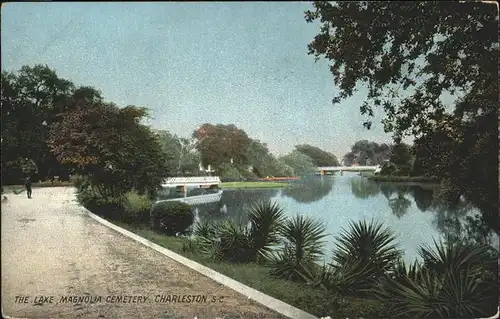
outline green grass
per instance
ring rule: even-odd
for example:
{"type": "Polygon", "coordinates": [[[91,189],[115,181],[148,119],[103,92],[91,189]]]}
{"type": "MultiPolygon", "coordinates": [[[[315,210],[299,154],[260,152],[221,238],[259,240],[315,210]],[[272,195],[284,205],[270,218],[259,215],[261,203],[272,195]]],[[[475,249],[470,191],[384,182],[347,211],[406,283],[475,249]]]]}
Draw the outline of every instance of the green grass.
{"type": "Polygon", "coordinates": [[[221,188],[280,188],[287,187],[289,184],[285,182],[226,182],[220,184],[221,188]]]}

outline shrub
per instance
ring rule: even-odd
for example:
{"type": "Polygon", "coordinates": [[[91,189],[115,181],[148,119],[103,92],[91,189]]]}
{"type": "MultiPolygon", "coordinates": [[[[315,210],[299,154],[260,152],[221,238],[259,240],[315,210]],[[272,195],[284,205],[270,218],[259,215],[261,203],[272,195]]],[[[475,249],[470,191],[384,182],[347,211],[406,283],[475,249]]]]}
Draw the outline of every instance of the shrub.
{"type": "Polygon", "coordinates": [[[33,186],[42,187],[48,187],[65,186],[70,186],[74,185],[69,181],[53,180],[47,180],[45,181],[41,181],[33,185],[33,186]]]}
{"type": "Polygon", "coordinates": [[[401,176],[409,176],[411,172],[411,168],[412,169],[410,164],[401,164],[398,168],[394,173],[394,175],[401,176]]]}
{"type": "Polygon", "coordinates": [[[394,175],[397,169],[397,167],[394,163],[390,162],[385,162],[387,163],[384,163],[381,169],[380,174],[381,175],[394,175]]]}
{"type": "Polygon", "coordinates": [[[108,217],[116,220],[120,220],[121,214],[123,209],[122,204],[122,197],[103,196],[96,188],[89,186],[85,186],[80,189],[77,194],[77,199],[80,204],[92,212],[100,216],[104,217],[108,217]]]}
{"type": "Polygon", "coordinates": [[[150,211],[153,203],[151,199],[146,195],[140,195],[136,192],[132,191],[124,194],[122,206],[123,206],[123,211],[122,220],[128,222],[143,223],[147,222],[150,216],[150,211]]]}
{"type": "Polygon", "coordinates": [[[192,225],[194,221],[194,215],[191,206],[179,201],[163,201],[155,204],[151,210],[151,226],[153,230],[168,235],[174,235],[177,233],[182,233],[192,225]]]}
{"type": "Polygon", "coordinates": [[[224,164],[219,167],[218,172],[219,170],[219,175],[226,181],[240,181],[243,179],[241,174],[239,170],[235,167],[231,165],[227,164],[224,164]]]}
{"type": "Polygon", "coordinates": [[[70,178],[70,182],[78,189],[80,189],[84,184],[87,178],[81,175],[72,175],[70,178]]]}
{"type": "Polygon", "coordinates": [[[248,169],[241,168],[239,171],[241,176],[244,181],[257,181],[259,180],[258,176],[254,173],[247,170],[248,169]]]}

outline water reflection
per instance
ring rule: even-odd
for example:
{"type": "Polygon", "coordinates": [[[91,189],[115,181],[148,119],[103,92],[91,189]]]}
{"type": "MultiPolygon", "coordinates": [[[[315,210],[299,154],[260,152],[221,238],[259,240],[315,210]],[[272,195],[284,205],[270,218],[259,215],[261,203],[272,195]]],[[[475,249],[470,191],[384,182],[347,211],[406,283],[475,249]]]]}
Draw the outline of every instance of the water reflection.
{"type": "Polygon", "coordinates": [[[196,205],[198,209],[199,215],[201,220],[209,219],[215,221],[219,221],[228,219],[244,223],[248,223],[247,213],[247,209],[250,205],[259,200],[267,200],[278,195],[279,189],[235,189],[233,190],[224,190],[220,201],[218,202],[196,205]]]}
{"type": "MultiPolygon", "coordinates": [[[[436,199],[437,186],[424,184],[378,183],[354,174],[345,174],[341,176],[320,176],[310,177],[300,181],[294,187],[282,189],[230,189],[224,190],[218,202],[193,205],[197,222],[207,220],[213,221],[232,220],[244,224],[248,223],[246,208],[258,200],[270,200],[275,201],[282,206],[287,216],[293,216],[297,213],[323,220],[327,228],[328,237],[325,249],[326,255],[330,254],[336,243],[335,236],[352,221],[375,219],[382,222],[396,233],[397,239],[405,253],[405,259],[410,262],[416,258],[419,246],[425,244],[432,245],[434,240],[460,240],[488,242],[498,248],[498,242],[493,241],[494,237],[480,217],[477,210],[469,203],[462,200],[452,207],[436,199]]],[[[188,190],[188,196],[200,195],[200,192],[209,192],[209,190],[188,190]]],[[[183,197],[183,194],[170,190],[168,196],[175,197],[183,197]]]]}
{"type": "Polygon", "coordinates": [[[421,212],[428,212],[433,213],[433,218],[430,224],[443,235],[444,240],[453,241],[464,240],[470,242],[477,242],[494,246],[498,250],[498,236],[489,228],[478,210],[473,205],[462,198],[453,205],[444,202],[437,197],[438,189],[438,185],[423,184],[379,183],[360,177],[353,177],[350,182],[352,195],[359,199],[365,199],[378,196],[380,193],[385,197],[392,212],[396,217],[401,218],[412,208],[412,202],[410,198],[413,198],[416,207],[421,212]]]}
{"type": "Polygon", "coordinates": [[[472,206],[464,201],[459,202],[455,207],[451,207],[443,203],[436,198],[437,186],[428,184],[408,184],[380,182],[374,182],[362,177],[353,177],[350,181],[352,194],[357,198],[362,199],[367,199],[371,197],[377,197],[380,193],[385,197],[392,212],[396,217],[400,218],[406,214],[412,205],[412,197],[417,207],[421,212],[433,211],[442,214],[449,214],[463,216],[466,212],[471,210],[472,206]]]}
{"type": "Polygon", "coordinates": [[[326,196],[332,191],[334,183],[334,178],[322,176],[308,176],[299,181],[295,183],[292,186],[282,189],[281,195],[292,198],[296,201],[300,203],[310,203],[315,202],[320,200],[326,196]]]}
{"type": "Polygon", "coordinates": [[[408,210],[411,206],[411,201],[409,200],[405,197],[405,193],[401,191],[398,191],[397,197],[389,199],[389,207],[391,208],[392,212],[396,217],[400,218],[408,212],[408,210]]]}
{"type": "Polygon", "coordinates": [[[368,199],[366,198],[377,196],[381,192],[380,185],[365,178],[352,178],[351,181],[351,191],[353,195],[357,198],[362,199],[368,199]]]}
{"type": "Polygon", "coordinates": [[[433,189],[426,189],[423,187],[414,187],[412,190],[412,194],[415,200],[416,205],[418,209],[422,212],[426,212],[427,211],[432,207],[434,200],[434,193],[433,189]]]}

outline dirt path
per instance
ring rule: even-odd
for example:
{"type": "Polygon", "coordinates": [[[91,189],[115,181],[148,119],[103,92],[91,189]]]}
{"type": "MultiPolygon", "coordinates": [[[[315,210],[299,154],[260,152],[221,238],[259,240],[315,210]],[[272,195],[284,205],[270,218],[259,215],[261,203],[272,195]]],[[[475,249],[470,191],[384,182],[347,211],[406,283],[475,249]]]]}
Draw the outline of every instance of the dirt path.
{"type": "Polygon", "coordinates": [[[207,278],[157,252],[138,243],[102,225],[87,215],[83,209],[76,204],[73,188],[59,187],[55,188],[34,188],[33,199],[27,199],[25,192],[18,195],[7,194],[7,201],[2,201],[1,237],[2,243],[2,311],[4,315],[19,318],[203,318],[282,318],[284,317],[207,278]],[[35,298],[43,295],[44,304],[37,304],[35,298]],[[76,300],[70,300],[69,296],[75,296],[76,300]]]}

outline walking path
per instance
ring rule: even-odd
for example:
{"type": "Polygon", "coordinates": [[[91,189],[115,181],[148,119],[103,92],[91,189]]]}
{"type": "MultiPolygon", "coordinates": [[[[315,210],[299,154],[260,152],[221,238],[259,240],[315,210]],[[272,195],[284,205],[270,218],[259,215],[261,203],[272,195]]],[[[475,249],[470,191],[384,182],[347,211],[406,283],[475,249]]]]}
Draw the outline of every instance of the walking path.
{"type": "Polygon", "coordinates": [[[88,215],[85,209],[77,205],[73,188],[66,187],[34,188],[33,199],[26,199],[26,193],[6,195],[8,199],[2,202],[1,219],[2,260],[2,315],[17,318],[188,318],[285,318],[279,314],[153,250],[103,225],[88,215]],[[36,303],[41,299],[43,304],[36,303]]]}

